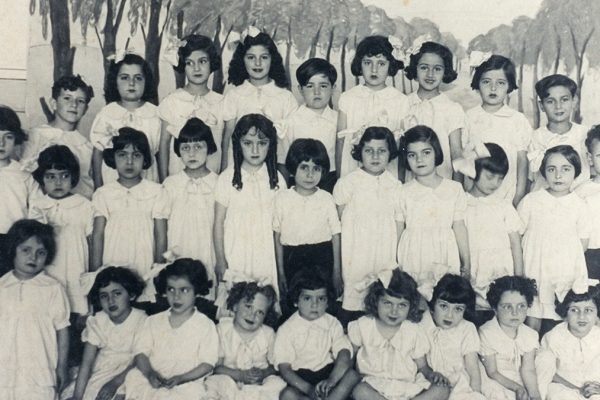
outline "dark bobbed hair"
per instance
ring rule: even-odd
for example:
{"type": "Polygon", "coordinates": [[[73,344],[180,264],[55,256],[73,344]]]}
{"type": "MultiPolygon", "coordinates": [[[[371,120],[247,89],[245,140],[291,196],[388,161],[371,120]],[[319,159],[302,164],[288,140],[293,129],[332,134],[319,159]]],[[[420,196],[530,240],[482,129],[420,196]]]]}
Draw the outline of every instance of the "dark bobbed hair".
{"type": "Polygon", "coordinates": [[[310,58],[302,63],[296,70],[296,77],[300,86],[305,86],[314,75],[322,74],[327,77],[331,84],[334,85],[337,79],[337,72],[334,66],[326,60],[321,58],[310,58]]]}
{"type": "Polygon", "coordinates": [[[277,132],[272,122],[266,117],[260,114],[247,114],[240,118],[236,124],[232,136],[232,147],[234,166],[234,172],[232,180],[232,185],[238,190],[243,189],[243,183],[241,177],[241,167],[243,160],[243,155],[240,142],[242,137],[248,133],[251,128],[255,128],[258,133],[269,139],[269,146],[267,156],[265,160],[269,177],[270,188],[274,189],[278,188],[277,162],[277,132]]]}
{"type": "Polygon", "coordinates": [[[449,303],[456,304],[464,304],[466,307],[465,312],[465,316],[467,319],[472,317],[475,311],[475,306],[476,294],[469,281],[459,275],[447,273],[439,280],[433,290],[432,298],[429,304],[431,310],[433,310],[437,300],[443,300],[449,303]]]}
{"type": "Polygon", "coordinates": [[[94,92],[92,86],[86,84],[80,75],[67,75],[61,77],[55,81],[52,87],[52,98],[56,100],[60,95],[61,90],[72,91],[79,89],[83,91],[86,97],[86,103],[90,104],[89,103],[94,96],[94,92]]]}
{"type": "Polygon", "coordinates": [[[555,311],[561,318],[565,319],[567,316],[569,307],[572,303],[588,301],[590,300],[596,305],[597,311],[597,316],[600,317],[600,286],[593,287],[589,287],[588,291],[584,293],[575,293],[572,289],[568,291],[563,301],[561,302],[556,299],[555,304],[555,311]]]}
{"type": "Polygon", "coordinates": [[[442,148],[438,137],[434,130],[427,126],[423,125],[417,125],[407,130],[401,138],[399,148],[402,159],[402,162],[406,169],[410,169],[407,156],[408,148],[409,143],[424,142],[431,144],[435,154],[435,166],[438,166],[442,164],[444,158],[442,148]]]}
{"type": "Polygon", "coordinates": [[[244,57],[247,51],[253,46],[263,46],[267,49],[271,56],[271,62],[268,76],[275,82],[275,85],[281,88],[287,88],[289,84],[285,71],[282,58],[272,38],[266,33],[261,32],[254,37],[247,35],[243,42],[239,43],[234,52],[229,65],[228,74],[228,82],[236,86],[240,85],[246,80],[250,78],[244,63],[244,57]]]}
{"type": "Polygon", "coordinates": [[[419,51],[415,54],[410,55],[410,60],[409,64],[405,69],[406,77],[410,80],[415,80],[417,77],[417,68],[421,58],[424,54],[429,53],[436,54],[443,60],[444,66],[444,75],[442,79],[443,83],[449,83],[454,81],[457,77],[457,73],[454,69],[453,62],[453,55],[449,48],[439,43],[429,41],[423,43],[419,51]]]}
{"type": "Polygon", "coordinates": [[[483,74],[489,71],[496,70],[502,70],[506,77],[509,85],[508,92],[509,93],[518,88],[516,81],[516,72],[514,63],[508,58],[498,55],[492,55],[489,59],[485,61],[476,68],[472,79],[471,86],[472,90],[479,90],[479,84],[483,74]]]}
{"type": "Polygon", "coordinates": [[[330,170],[330,161],[324,144],[318,140],[307,138],[301,138],[294,140],[290,147],[285,162],[286,167],[291,175],[295,175],[298,167],[301,162],[306,162],[311,161],[323,169],[323,173],[322,177],[330,170]]]}
{"type": "Polygon", "coordinates": [[[537,95],[540,100],[543,100],[549,96],[549,89],[553,87],[560,86],[566,87],[570,93],[573,97],[577,94],[578,86],[573,80],[566,76],[561,74],[554,74],[545,77],[538,81],[535,85],[535,90],[537,95]]]}
{"type": "Polygon", "coordinates": [[[44,224],[38,221],[30,219],[22,219],[15,222],[8,231],[5,236],[5,248],[7,259],[7,263],[13,264],[16,254],[16,249],[18,246],[32,237],[37,237],[47,251],[47,255],[45,265],[51,264],[56,254],[56,246],[55,233],[53,227],[48,224],[44,224]]]}
{"type": "Polygon", "coordinates": [[[176,260],[161,271],[158,276],[154,278],[154,284],[159,295],[165,296],[167,288],[167,280],[170,278],[184,278],[188,280],[193,287],[196,296],[203,296],[208,294],[209,290],[212,286],[212,281],[208,279],[208,277],[205,266],[201,261],[189,258],[181,258],[176,260]]]}
{"type": "Polygon", "coordinates": [[[594,140],[599,141],[600,141],[600,124],[596,125],[594,125],[588,132],[585,140],[585,144],[588,151],[588,152],[592,153],[592,148],[594,140]]]}
{"type": "Polygon", "coordinates": [[[396,142],[393,133],[386,127],[373,126],[366,128],[358,143],[352,147],[351,154],[352,158],[357,161],[362,161],[362,151],[366,143],[372,140],[385,140],[388,146],[389,154],[388,162],[396,158],[399,154],[396,142]]]}
{"type": "Polygon", "coordinates": [[[173,67],[177,72],[182,73],[185,71],[185,59],[191,55],[195,51],[199,50],[205,52],[209,58],[210,66],[210,73],[220,69],[222,64],[220,55],[218,50],[212,41],[212,40],[205,36],[194,34],[190,34],[182,39],[186,42],[185,46],[178,47],[178,65],[173,67]]]}
{"type": "Polygon", "coordinates": [[[335,297],[334,290],[330,280],[325,278],[321,273],[315,272],[323,270],[322,266],[315,265],[308,268],[304,269],[296,273],[291,280],[288,295],[288,301],[290,305],[296,305],[299,299],[302,290],[312,290],[325,289],[326,291],[329,306],[335,303],[335,297]]]}
{"type": "Polygon", "coordinates": [[[483,169],[490,171],[491,173],[500,175],[504,177],[507,173],[509,168],[509,162],[506,154],[502,147],[495,143],[484,143],[490,154],[489,157],[480,158],[475,160],[475,168],[476,172],[475,181],[478,180],[483,169]]]}
{"type": "Polygon", "coordinates": [[[272,285],[259,286],[256,282],[239,282],[234,284],[229,293],[227,300],[227,309],[233,311],[235,305],[244,300],[249,301],[253,301],[257,293],[259,293],[265,296],[269,302],[269,306],[264,321],[264,323],[272,327],[276,325],[278,317],[278,315],[274,308],[277,301],[277,295],[272,285]]]}
{"type": "Polygon", "coordinates": [[[107,104],[112,102],[122,100],[117,88],[117,78],[122,65],[140,65],[145,79],[145,86],[141,101],[149,101],[157,97],[157,86],[151,69],[146,60],[140,56],[136,54],[129,53],[120,61],[116,63],[112,61],[107,75],[104,90],[104,96],[107,104]]]}
{"type": "Polygon", "coordinates": [[[378,304],[380,299],[384,294],[409,301],[410,305],[408,316],[408,320],[415,322],[420,322],[422,315],[419,311],[420,294],[417,289],[417,285],[414,279],[408,274],[398,268],[394,268],[391,280],[386,290],[383,285],[378,279],[369,286],[367,295],[364,300],[364,304],[366,313],[378,317],[378,304]]]}
{"type": "Polygon", "coordinates": [[[189,119],[181,129],[178,137],[174,141],[174,151],[177,156],[181,157],[179,147],[181,143],[199,142],[203,141],[206,142],[208,155],[215,153],[218,150],[210,127],[205,124],[201,119],[194,117],[189,119]]]}
{"type": "Polygon", "coordinates": [[[493,281],[490,285],[486,294],[486,298],[492,309],[496,310],[498,306],[502,294],[508,291],[514,291],[519,293],[524,296],[529,307],[532,305],[534,298],[537,294],[537,286],[535,280],[519,276],[503,276],[493,281]]]}
{"type": "Polygon", "coordinates": [[[582,168],[581,164],[581,160],[576,150],[572,146],[568,145],[560,145],[547,149],[542,160],[539,170],[540,174],[545,178],[546,178],[545,170],[549,157],[554,154],[560,154],[564,156],[567,160],[575,169],[575,177],[579,176],[582,168]]]}
{"type": "Polygon", "coordinates": [[[394,49],[387,37],[377,35],[365,37],[358,45],[356,49],[356,52],[351,64],[351,71],[354,76],[362,76],[362,61],[364,57],[370,57],[382,54],[389,62],[388,75],[392,77],[396,75],[398,71],[404,68],[403,62],[395,58],[392,53],[394,49]]]}
{"type": "Polygon", "coordinates": [[[123,127],[118,130],[119,134],[120,135],[112,137],[113,148],[106,148],[103,152],[103,159],[110,168],[116,169],[115,156],[116,151],[124,149],[126,146],[131,145],[143,154],[144,158],[143,169],[148,169],[152,164],[152,156],[150,146],[146,135],[142,132],[133,128],[127,127],[123,127]]]}
{"type": "Polygon", "coordinates": [[[101,310],[100,300],[99,295],[100,289],[107,287],[112,282],[119,284],[126,290],[129,298],[137,299],[141,294],[145,288],[145,284],[137,273],[127,268],[118,266],[110,266],[98,273],[88,296],[90,299],[96,312],[101,310]]]}
{"type": "Polygon", "coordinates": [[[71,174],[71,184],[73,187],[77,185],[80,177],[80,166],[77,158],[67,146],[63,145],[52,145],[45,149],[40,153],[37,161],[38,165],[37,169],[32,174],[33,177],[43,188],[44,184],[44,175],[49,169],[66,170],[71,174]]]}
{"type": "Polygon", "coordinates": [[[0,105],[0,131],[9,131],[15,135],[15,144],[21,144],[28,140],[28,136],[21,127],[21,123],[19,118],[17,114],[9,107],[0,105]]]}

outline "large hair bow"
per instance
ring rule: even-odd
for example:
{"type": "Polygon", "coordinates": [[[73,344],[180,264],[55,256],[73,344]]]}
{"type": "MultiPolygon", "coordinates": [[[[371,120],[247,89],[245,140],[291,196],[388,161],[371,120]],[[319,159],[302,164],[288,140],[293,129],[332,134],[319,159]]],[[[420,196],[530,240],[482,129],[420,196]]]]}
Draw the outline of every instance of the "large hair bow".
{"type": "Polygon", "coordinates": [[[170,40],[163,54],[163,59],[173,66],[173,67],[177,67],[179,64],[179,49],[187,45],[187,41],[176,37],[175,37],[170,40]]]}
{"type": "Polygon", "coordinates": [[[240,35],[240,39],[242,43],[245,41],[246,37],[248,37],[255,38],[258,34],[262,33],[261,32],[257,27],[252,25],[253,26],[249,26],[242,31],[240,35]]]}
{"type": "Polygon", "coordinates": [[[384,269],[376,273],[371,273],[366,276],[354,286],[357,291],[362,292],[366,290],[375,282],[379,281],[383,286],[387,290],[391,281],[393,274],[394,269],[388,268],[389,269],[384,269]]]}
{"type": "Polygon", "coordinates": [[[487,148],[483,142],[478,142],[480,143],[467,145],[463,153],[462,157],[456,159],[451,162],[455,171],[460,173],[473,179],[475,179],[476,175],[475,162],[478,159],[483,158],[490,157],[490,154],[487,148]]]}

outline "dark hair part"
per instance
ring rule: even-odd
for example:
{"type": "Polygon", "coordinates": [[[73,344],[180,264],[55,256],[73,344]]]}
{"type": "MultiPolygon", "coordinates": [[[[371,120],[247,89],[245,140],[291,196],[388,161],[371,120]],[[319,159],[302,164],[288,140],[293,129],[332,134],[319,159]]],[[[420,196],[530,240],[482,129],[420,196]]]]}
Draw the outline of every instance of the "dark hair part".
{"type": "Polygon", "coordinates": [[[138,130],[128,127],[123,127],[118,130],[118,136],[113,136],[112,139],[113,148],[106,148],[103,152],[103,159],[110,168],[116,169],[115,156],[116,151],[124,149],[126,146],[131,145],[138,151],[142,153],[144,157],[143,169],[148,169],[152,164],[152,156],[148,140],[145,134],[138,130]]]}
{"type": "Polygon", "coordinates": [[[199,142],[203,141],[206,142],[208,156],[216,152],[217,148],[212,132],[211,128],[198,118],[194,117],[189,119],[181,129],[178,137],[174,141],[174,151],[177,156],[181,157],[179,146],[183,143],[199,142]]]}
{"type": "Polygon", "coordinates": [[[270,69],[268,75],[275,83],[279,88],[287,88],[289,84],[285,71],[282,58],[272,38],[266,33],[261,32],[254,37],[247,35],[243,42],[239,43],[234,52],[229,65],[228,74],[228,82],[236,86],[240,85],[246,80],[250,78],[244,63],[244,58],[247,51],[253,46],[263,46],[267,49],[271,56],[271,60],[270,69]]]}
{"type": "Polygon", "coordinates": [[[572,146],[568,145],[560,145],[547,149],[542,160],[539,170],[540,173],[545,179],[546,177],[545,169],[549,158],[552,154],[560,154],[564,156],[570,164],[574,167],[575,171],[575,177],[579,176],[582,168],[581,164],[581,160],[578,153],[572,146]]]}
{"type": "Polygon", "coordinates": [[[537,286],[535,280],[519,276],[503,276],[493,281],[490,285],[486,294],[486,298],[492,309],[496,310],[498,306],[502,294],[509,291],[514,291],[519,293],[524,296],[529,307],[532,305],[534,298],[537,294],[537,286]]]}
{"type": "Polygon", "coordinates": [[[502,147],[495,143],[484,143],[490,154],[489,157],[480,158],[475,160],[475,168],[476,172],[475,181],[479,179],[482,170],[487,170],[492,173],[500,175],[504,177],[507,173],[509,168],[509,162],[506,154],[502,147]]]}
{"type": "Polygon", "coordinates": [[[418,307],[420,300],[420,295],[417,289],[417,285],[414,279],[408,274],[396,267],[393,271],[387,290],[379,280],[375,281],[369,286],[367,295],[364,300],[364,304],[366,313],[374,316],[378,316],[378,304],[381,297],[386,294],[390,296],[402,299],[409,301],[410,305],[408,316],[408,320],[415,322],[419,322],[422,316],[418,307]]]}
{"type": "Polygon", "coordinates": [[[311,161],[322,168],[323,172],[322,177],[329,172],[330,166],[330,161],[324,144],[318,140],[306,138],[295,139],[291,145],[286,156],[285,164],[287,169],[291,175],[295,175],[298,167],[301,162],[306,162],[311,161]]]}
{"type": "Polygon", "coordinates": [[[429,143],[433,148],[435,155],[435,166],[442,165],[444,157],[441,145],[438,137],[434,130],[427,126],[423,125],[417,125],[407,130],[400,139],[399,149],[401,158],[400,162],[402,162],[406,169],[410,169],[408,162],[407,151],[408,153],[408,145],[412,143],[421,142],[429,143]]]}
{"type": "Polygon", "coordinates": [[[112,282],[119,284],[126,290],[129,298],[133,298],[133,300],[140,296],[144,289],[145,284],[137,273],[125,267],[114,266],[110,266],[98,273],[88,296],[92,303],[95,311],[101,310],[101,307],[99,295],[100,289],[107,287],[112,282]]]}
{"type": "Polygon", "coordinates": [[[71,176],[71,184],[73,187],[77,185],[80,177],[80,166],[77,158],[67,146],[63,145],[51,145],[45,149],[39,154],[37,162],[38,166],[36,170],[31,173],[33,177],[43,188],[44,184],[43,179],[45,174],[49,169],[64,170],[68,171],[71,176]]]}
{"type": "Polygon", "coordinates": [[[555,305],[555,311],[561,318],[565,319],[567,316],[569,307],[573,303],[579,302],[592,301],[595,305],[597,309],[597,316],[600,317],[600,286],[596,286],[594,287],[589,287],[585,293],[575,293],[571,288],[567,293],[563,301],[559,302],[556,298],[555,305]]]}
{"type": "Polygon", "coordinates": [[[61,90],[70,91],[75,91],[80,88],[84,93],[86,97],[86,103],[90,104],[89,103],[94,96],[94,92],[92,86],[86,84],[80,75],[69,75],[60,77],[57,81],[55,81],[52,87],[52,98],[56,100],[60,95],[61,90]]]}
{"type": "Polygon", "coordinates": [[[15,135],[15,144],[21,144],[28,140],[28,136],[21,127],[21,123],[19,118],[17,114],[9,107],[0,105],[0,131],[9,131],[15,135]]]}
{"type": "Polygon", "coordinates": [[[578,86],[573,80],[566,76],[561,74],[555,74],[544,77],[535,84],[535,90],[540,100],[543,100],[549,96],[549,89],[558,86],[562,86],[568,89],[572,97],[573,97],[577,94],[578,86]]]}
{"type": "Polygon", "coordinates": [[[276,130],[272,122],[266,117],[260,114],[248,114],[241,117],[236,124],[232,136],[232,147],[234,166],[234,172],[232,181],[232,185],[238,190],[243,189],[243,183],[241,177],[241,167],[243,160],[243,155],[241,147],[241,138],[249,132],[251,128],[255,128],[256,133],[263,136],[269,140],[269,146],[265,162],[267,167],[271,189],[278,189],[277,158],[277,135],[276,130]]]}
{"type": "Polygon", "coordinates": [[[470,318],[475,311],[475,304],[476,294],[469,281],[459,275],[447,273],[439,280],[433,290],[432,300],[428,303],[432,311],[437,300],[443,300],[449,303],[456,304],[463,304],[466,306],[465,313],[465,318],[470,318]]]}
{"type": "Polygon", "coordinates": [[[389,156],[388,162],[394,159],[399,155],[397,145],[393,133],[386,127],[371,126],[365,129],[365,130],[359,141],[359,143],[352,146],[351,155],[354,160],[362,161],[362,151],[366,143],[372,140],[385,140],[388,146],[389,156]]]}
{"type": "Polygon", "coordinates": [[[327,77],[331,84],[334,85],[337,79],[337,72],[334,66],[326,60],[321,58],[310,58],[302,63],[296,70],[296,77],[300,86],[305,86],[314,75],[322,74],[327,77]]]}
{"type": "Polygon", "coordinates": [[[104,90],[104,96],[107,104],[112,102],[121,100],[121,97],[118,91],[117,84],[117,77],[123,64],[132,65],[138,65],[141,67],[145,80],[145,85],[144,92],[141,98],[142,101],[149,101],[157,97],[157,86],[151,69],[146,60],[140,56],[136,54],[129,53],[120,61],[116,63],[112,61],[107,75],[104,90]]]}
{"type": "Polygon", "coordinates": [[[587,136],[585,140],[585,144],[588,151],[588,152],[592,153],[592,148],[594,141],[594,140],[599,141],[600,141],[600,124],[596,125],[595,125],[588,131],[587,136]]]}
{"type": "Polygon", "coordinates": [[[56,246],[55,233],[53,227],[48,224],[44,224],[38,221],[30,219],[22,219],[15,222],[8,231],[5,236],[5,249],[8,263],[13,263],[16,255],[16,249],[18,246],[32,237],[37,237],[47,251],[47,256],[45,261],[45,265],[51,264],[56,254],[56,246]]]}
{"type": "Polygon", "coordinates": [[[194,289],[195,296],[203,296],[208,294],[209,290],[212,286],[212,281],[208,279],[208,277],[205,266],[201,261],[189,258],[181,258],[176,260],[161,271],[158,276],[154,278],[154,284],[159,295],[165,296],[167,288],[167,280],[170,278],[183,278],[187,279],[194,289]]]}
{"type": "Polygon", "coordinates": [[[453,81],[457,78],[457,73],[454,69],[453,62],[453,55],[449,48],[439,43],[429,41],[423,43],[419,51],[415,54],[410,55],[410,60],[409,64],[405,69],[406,76],[409,80],[413,80],[417,79],[417,68],[421,58],[424,54],[429,53],[438,55],[443,60],[444,66],[444,74],[442,79],[443,83],[449,83],[453,81]]]}
{"type": "Polygon", "coordinates": [[[178,65],[173,67],[178,73],[185,73],[186,59],[195,51],[202,51],[207,54],[210,64],[210,72],[213,72],[221,68],[221,58],[218,50],[211,39],[203,35],[191,34],[182,39],[187,43],[183,46],[179,47],[177,55],[178,55],[178,65]]]}
{"type": "Polygon", "coordinates": [[[227,309],[233,311],[235,305],[244,300],[249,301],[253,301],[257,293],[264,295],[268,299],[269,305],[264,321],[264,323],[272,327],[277,323],[278,315],[274,308],[277,301],[277,295],[272,285],[259,286],[256,282],[239,282],[234,284],[229,293],[227,300],[227,309]]]}
{"type": "Polygon", "coordinates": [[[514,63],[508,58],[498,55],[492,55],[489,59],[480,64],[475,70],[470,87],[474,90],[479,90],[479,84],[483,74],[489,71],[496,70],[502,70],[506,77],[509,85],[508,92],[509,93],[518,88],[516,81],[516,72],[514,63]]]}
{"type": "Polygon", "coordinates": [[[404,68],[403,62],[395,58],[392,53],[394,49],[386,36],[367,36],[357,45],[356,52],[351,64],[351,71],[354,76],[358,76],[362,75],[362,61],[364,57],[370,57],[379,55],[383,55],[389,62],[388,75],[392,77],[396,75],[398,71],[404,68]]]}
{"type": "Polygon", "coordinates": [[[328,307],[335,303],[335,296],[332,284],[330,280],[323,277],[321,273],[315,272],[323,269],[319,266],[315,265],[310,268],[304,269],[298,272],[292,277],[288,294],[288,300],[291,305],[297,304],[302,290],[312,290],[325,289],[328,300],[328,307]]]}

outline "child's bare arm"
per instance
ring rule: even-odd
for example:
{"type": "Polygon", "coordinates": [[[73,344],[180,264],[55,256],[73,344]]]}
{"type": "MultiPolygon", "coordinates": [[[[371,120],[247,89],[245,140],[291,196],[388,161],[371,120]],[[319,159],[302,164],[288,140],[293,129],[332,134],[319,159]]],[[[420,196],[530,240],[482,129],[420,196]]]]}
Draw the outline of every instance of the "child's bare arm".
{"type": "Polygon", "coordinates": [[[85,343],[84,350],[81,365],[79,369],[77,377],[74,391],[73,395],[70,400],[81,400],[85,392],[97,354],[99,348],[89,343],[85,343]]]}
{"type": "Polygon", "coordinates": [[[213,231],[216,261],[216,266],[215,270],[218,281],[222,281],[223,275],[227,269],[227,262],[225,257],[224,242],[224,222],[228,208],[215,201],[215,217],[213,231]]]}
{"type": "Polygon", "coordinates": [[[277,272],[278,276],[277,278],[279,283],[280,297],[284,299],[287,292],[287,281],[285,276],[284,261],[284,257],[283,246],[281,243],[281,233],[273,231],[276,260],[277,272]]]}
{"type": "Polygon", "coordinates": [[[161,387],[164,383],[164,378],[153,369],[150,362],[148,357],[145,354],[141,353],[134,356],[134,361],[137,368],[148,380],[150,384],[153,388],[157,388],[161,387]]]}
{"type": "Polygon", "coordinates": [[[103,261],[104,239],[104,234],[106,223],[107,221],[105,217],[94,217],[92,237],[92,245],[90,251],[90,259],[89,263],[91,271],[95,271],[102,265],[103,261]]]}
{"type": "Polygon", "coordinates": [[[524,265],[522,247],[521,239],[521,235],[517,232],[509,232],[509,238],[514,268],[514,276],[523,276],[524,272],[524,265]]]}
{"type": "MultiPolygon", "coordinates": [[[[462,157],[462,148],[463,150],[462,142],[462,129],[459,128],[449,133],[449,138],[450,156],[452,161],[458,158],[462,157]]],[[[460,172],[453,171],[452,179],[460,183],[464,182],[463,181],[463,176],[460,172]]]]}
{"type": "Polygon", "coordinates": [[[482,362],[489,378],[495,380],[504,387],[516,393],[519,391],[524,391],[525,389],[523,386],[501,374],[497,369],[496,359],[496,355],[488,355],[482,358],[482,362]]]}
{"type": "Polygon", "coordinates": [[[314,389],[312,385],[304,380],[291,368],[291,364],[287,363],[279,364],[279,371],[283,379],[291,386],[295,388],[306,395],[310,395],[314,389]]]}
{"type": "Polygon", "coordinates": [[[528,393],[530,400],[541,400],[541,396],[539,392],[537,379],[537,375],[535,365],[535,361],[536,349],[522,355],[522,360],[520,372],[524,385],[528,393]]]}
{"type": "Polygon", "coordinates": [[[481,392],[481,372],[479,366],[479,361],[478,354],[474,352],[465,355],[464,357],[465,369],[469,377],[470,381],[470,385],[473,391],[477,392],[481,392]]]}
{"type": "Polygon", "coordinates": [[[525,195],[527,191],[527,182],[529,163],[527,157],[527,151],[519,151],[517,154],[517,174],[516,191],[515,196],[513,200],[513,205],[516,207],[525,195]]]}
{"type": "Polygon", "coordinates": [[[92,177],[94,184],[94,188],[97,189],[103,185],[102,170],[103,157],[102,153],[103,152],[94,147],[92,155],[92,162],[91,166],[92,170],[92,177]]]}
{"type": "Polygon", "coordinates": [[[174,387],[185,383],[194,381],[203,377],[213,371],[213,366],[207,363],[201,363],[201,364],[189,371],[183,374],[174,376],[170,378],[164,380],[164,386],[170,389],[174,387]]]}
{"type": "Polygon", "coordinates": [[[227,168],[228,162],[228,158],[229,150],[232,134],[234,130],[236,123],[236,119],[232,119],[224,122],[224,128],[222,141],[221,166],[220,170],[223,171],[227,168]]]}
{"type": "Polygon", "coordinates": [[[154,237],[155,241],[154,258],[154,262],[160,263],[164,261],[163,257],[163,253],[167,250],[167,219],[161,219],[154,219],[154,237]]]}
{"type": "Polygon", "coordinates": [[[562,385],[568,388],[580,391],[582,388],[576,386],[567,380],[562,377],[558,374],[555,374],[552,380],[552,382],[561,384],[562,385]]]}
{"type": "MultiPolygon", "coordinates": [[[[344,142],[345,138],[339,138],[339,136],[336,140],[335,158],[336,172],[338,178],[340,177],[340,173],[342,157],[342,154],[344,146],[344,142]]],[[[344,111],[339,111],[338,114],[337,129],[337,133],[347,128],[347,117],[344,111]]]]}
{"type": "Polygon", "coordinates": [[[68,375],[67,372],[68,365],[69,337],[69,332],[67,327],[66,327],[57,331],[57,345],[58,357],[56,370],[57,382],[57,392],[60,392],[64,387],[67,382],[68,375]]]}
{"type": "Polygon", "coordinates": [[[341,234],[337,233],[332,236],[333,260],[333,277],[332,277],[334,289],[335,289],[337,297],[341,296],[343,292],[343,282],[341,268],[341,234]]]}
{"type": "Polygon", "coordinates": [[[426,360],[425,356],[423,356],[414,360],[417,366],[419,372],[422,373],[425,378],[430,382],[436,385],[446,386],[450,385],[448,379],[440,373],[433,370],[428,364],[426,360]]]}
{"type": "Polygon", "coordinates": [[[452,227],[455,235],[461,262],[461,276],[467,279],[470,279],[471,272],[470,259],[470,254],[468,240],[468,235],[465,223],[462,219],[459,221],[454,221],[452,227]]]}
{"type": "Polygon", "coordinates": [[[161,126],[161,132],[159,145],[158,160],[158,169],[160,183],[164,181],[168,175],[168,170],[170,154],[171,134],[167,130],[167,122],[162,121],[161,126]]]}

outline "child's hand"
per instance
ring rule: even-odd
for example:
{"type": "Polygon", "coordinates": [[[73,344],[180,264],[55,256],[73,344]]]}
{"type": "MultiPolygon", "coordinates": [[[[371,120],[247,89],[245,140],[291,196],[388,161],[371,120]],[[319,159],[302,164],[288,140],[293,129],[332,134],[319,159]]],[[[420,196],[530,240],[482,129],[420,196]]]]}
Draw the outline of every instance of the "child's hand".
{"type": "Polygon", "coordinates": [[[163,386],[167,388],[168,389],[172,389],[172,388],[181,384],[184,383],[182,378],[179,374],[168,379],[164,379],[163,382],[163,386]]]}
{"type": "Polygon", "coordinates": [[[516,390],[515,395],[516,393],[516,399],[519,400],[529,400],[529,396],[526,389],[524,387],[520,387],[516,390]]]}
{"type": "Polygon", "coordinates": [[[439,372],[433,371],[427,378],[430,382],[436,385],[441,386],[450,386],[450,384],[447,378],[439,372]]]}
{"type": "Polygon", "coordinates": [[[215,272],[217,279],[218,282],[222,282],[223,280],[223,276],[225,272],[228,268],[228,263],[225,261],[221,262],[223,263],[217,263],[215,266],[215,272]]]}
{"type": "Polygon", "coordinates": [[[316,383],[318,384],[315,387],[315,391],[318,397],[324,399],[328,397],[330,391],[335,387],[335,384],[328,379],[316,383]]]}
{"type": "Polygon", "coordinates": [[[343,280],[341,274],[337,273],[334,272],[333,277],[333,285],[335,293],[336,299],[340,297],[343,293],[343,280]]]}
{"type": "Polygon", "coordinates": [[[147,378],[151,386],[156,389],[161,387],[164,383],[164,378],[157,373],[157,372],[153,370],[148,373],[148,374],[147,378]]]}
{"type": "Polygon", "coordinates": [[[95,400],[110,400],[114,398],[114,396],[118,389],[123,383],[123,379],[113,378],[102,386],[95,400]]]}
{"type": "Polygon", "coordinates": [[[244,377],[244,383],[249,384],[259,384],[263,382],[264,376],[263,371],[259,368],[253,367],[253,368],[246,370],[243,371],[244,377]]]}
{"type": "Polygon", "coordinates": [[[585,382],[580,391],[582,395],[586,398],[588,398],[592,396],[592,395],[596,395],[600,394],[600,382],[596,382],[588,381],[589,382],[585,382]]]}

